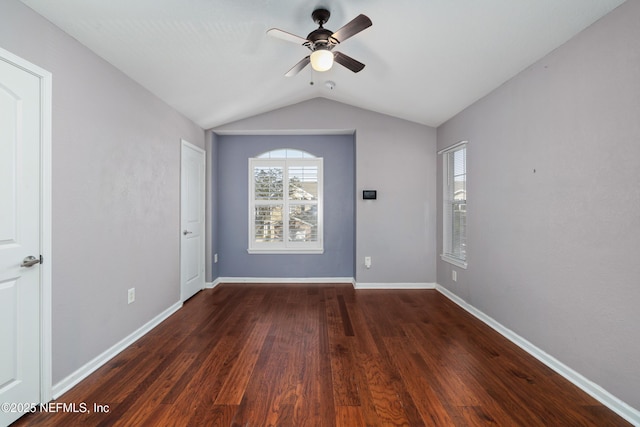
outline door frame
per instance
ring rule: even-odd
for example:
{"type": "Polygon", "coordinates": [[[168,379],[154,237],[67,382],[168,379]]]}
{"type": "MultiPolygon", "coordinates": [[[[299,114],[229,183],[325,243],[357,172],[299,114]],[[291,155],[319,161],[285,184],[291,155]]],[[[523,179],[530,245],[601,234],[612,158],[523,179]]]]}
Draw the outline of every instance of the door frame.
{"type": "MultiPolygon", "coordinates": [[[[179,227],[180,235],[180,301],[184,303],[185,302],[184,293],[184,288],[185,284],[183,278],[183,259],[184,253],[183,249],[182,226],[182,221],[184,213],[182,203],[182,183],[184,179],[184,159],[182,155],[183,149],[186,147],[200,153],[204,162],[204,172],[202,175],[202,192],[201,196],[202,200],[203,230],[201,253],[203,265],[206,272],[206,186],[206,170],[207,164],[206,151],[203,149],[181,138],[180,153],[180,174],[181,178],[180,185],[181,190],[180,197],[180,223],[179,227]]],[[[206,279],[203,271],[203,290],[206,286],[206,279]]]]}
{"type": "Polygon", "coordinates": [[[39,266],[40,280],[40,403],[46,403],[52,400],[52,249],[52,126],[52,74],[45,70],[0,47],[0,60],[22,69],[40,79],[40,111],[41,115],[40,150],[40,253],[43,258],[43,263],[39,266]]]}

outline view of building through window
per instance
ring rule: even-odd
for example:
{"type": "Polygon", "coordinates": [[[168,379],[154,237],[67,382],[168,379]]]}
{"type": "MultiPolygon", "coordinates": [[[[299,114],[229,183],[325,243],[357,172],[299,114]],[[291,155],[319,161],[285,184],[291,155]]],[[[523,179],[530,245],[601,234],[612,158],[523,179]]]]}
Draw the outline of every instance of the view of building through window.
{"type": "Polygon", "coordinates": [[[250,205],[250,235],[249,250],[264,251],[301,251],[322,249],[321,221],[322,191],[322,159],[300,150],[278,149],[263,154],[250,160],[251,175],[250,192],[252,196],[250,205]]]}
{"type": "Polygon", "coordinates": [[[444,152],[444,171],[443,204],[444,208],[443,217],[443,259],[466,268],[467,246],[466,238],[467,210],[466,142],[449,150],[444,152]]]}

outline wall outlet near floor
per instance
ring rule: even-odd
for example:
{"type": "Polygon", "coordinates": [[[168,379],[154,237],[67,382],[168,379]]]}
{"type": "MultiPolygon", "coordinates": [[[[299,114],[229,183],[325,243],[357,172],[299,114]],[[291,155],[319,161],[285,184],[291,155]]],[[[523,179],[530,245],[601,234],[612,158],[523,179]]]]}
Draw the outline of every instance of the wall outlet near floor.
{"type": "Polygon", "coordinates": [[[372,260],[370,256],[368,256],[364,258],[364,262],[365,266],[367,269],[371,268],[372,260]]]}
{"type": "Polygon", "coordinates": [[[218,255],[216,252],[214,255],[214,263],[217,263],[218,261],[218,255]]]}
{"type": "Polygon", "coordinates": [[[130,304],[134,302],[135,300],[135,288],[131,288],[129,289],[128,290],[128,304],[130,304]]]}
{"type": "Polygon", "coordinates": [[[452,279],[455,283],[457,280],[457,272],[456,270],[452,270],[452,279]]]}

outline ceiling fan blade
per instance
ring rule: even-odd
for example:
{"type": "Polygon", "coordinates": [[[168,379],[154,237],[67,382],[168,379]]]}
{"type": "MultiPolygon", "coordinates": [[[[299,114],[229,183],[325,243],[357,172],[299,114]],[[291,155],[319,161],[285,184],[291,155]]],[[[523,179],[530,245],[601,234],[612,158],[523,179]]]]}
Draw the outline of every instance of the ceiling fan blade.
{"type": "Polygon", "coordinates": [[[298,73],[307,66],[310,62],[310,56],[307,56],[304,58],[291,68],[285,75],[286,77],[290,77],[295,75],[298,73]]]}
{"type": "Polygon", "coordinates": [[[334,61],[347,68],[355,73],[361,71],[366,65],[362,63],[341,52],[334,52],[334,61]]]}
{"type": "Polygon", "coordinates": [[[330,36],[340,43],[344,42],[347,39],[367,28],[371,26],[372,22],[366,15],[360,14],[355,18],[335,32],[330,36]]]}
{"type": "Polygon", "coordinates": [[[307,42],[307,40],[303,38],[298,36],[276,28],[272,28],[267,31],[267,34],[270,36],[301,45],[307,42]]]}

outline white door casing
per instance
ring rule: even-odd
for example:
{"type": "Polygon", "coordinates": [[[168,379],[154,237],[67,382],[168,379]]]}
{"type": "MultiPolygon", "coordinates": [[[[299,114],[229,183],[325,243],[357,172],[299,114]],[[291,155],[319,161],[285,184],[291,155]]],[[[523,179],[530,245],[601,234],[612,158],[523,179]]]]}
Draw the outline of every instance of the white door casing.
{"type": "Polygon", "coordinates": [[[201,148],[182,140],[181,145],[181,259],[181,298],[183,302],[205,287],[205,266],[204,262],[205,254],[205,152],[201,148]]]}
{"type": "Polygon", "coordinates": [[[7,425],[29,410],[24,403],[39,404],[51,399],[51,340],[50,223],[50,160],[51,74],[0,48],[0,348],[0,402],[15,406],[3,407],[0,413],[0,425],[7,425]],[[30,256],[35,257],[30,266],[22,265],[24,259],[30,256]],[[42,254],[48,266],[39,265],[42,254]]]}

